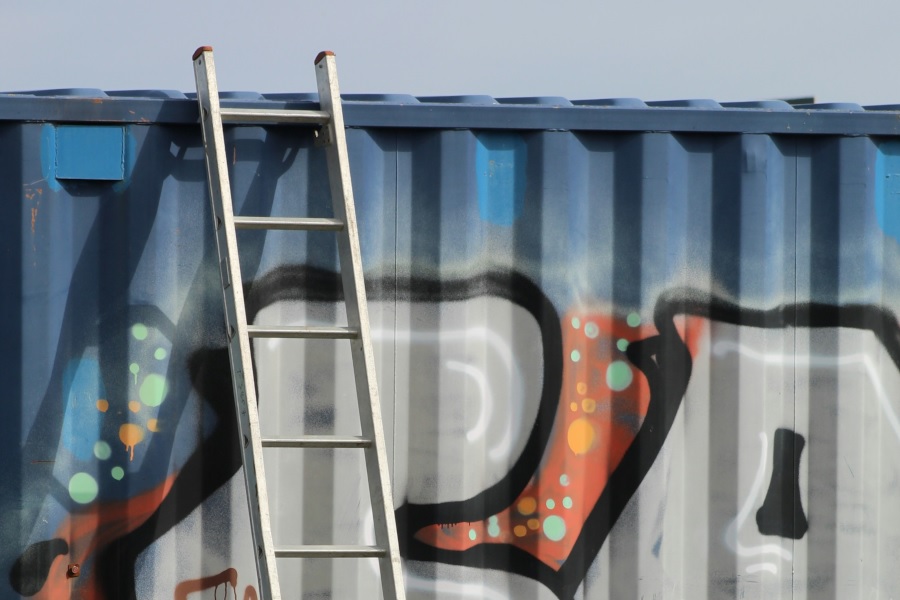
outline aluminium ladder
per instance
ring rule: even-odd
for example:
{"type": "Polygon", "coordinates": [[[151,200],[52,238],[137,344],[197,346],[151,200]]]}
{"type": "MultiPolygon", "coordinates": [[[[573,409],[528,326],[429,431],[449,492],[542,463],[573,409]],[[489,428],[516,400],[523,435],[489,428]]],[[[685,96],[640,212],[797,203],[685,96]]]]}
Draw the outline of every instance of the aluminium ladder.
{"type": "Polygon", "coordinates": [[[200,47],[193,56],[196,85],[226,317],[225,323],[242,447],[242,456],[261,600],[281,600],[275,557],[304,558],[378,557],[384,600],[405,600],[401,563],[384,433],[376,379],[344,125],[334,55],[324,51],[314,59],[320,105],[319,111],[221,108],[212,48],[200,47]],[[312,545],[279,547],[273,545],[262,449],[267,448],[347,448],[364,449],[377,546],[312,545]],[[250,338],[350,339],[361,426],[361,436],[320,435],[273,439],[260,438],[255,381],[250,349],[250,338]],[[236,229],[331,231],[337,234],[341,274],[348,322],[348,327],[255,326],[247,324],[237,243],[236,229]],[[290,124],[319,126],[318,141],[326,145],[328,172],[335,219],[234,215],[224,141],[223,122],[250,124],[290,124]]]}

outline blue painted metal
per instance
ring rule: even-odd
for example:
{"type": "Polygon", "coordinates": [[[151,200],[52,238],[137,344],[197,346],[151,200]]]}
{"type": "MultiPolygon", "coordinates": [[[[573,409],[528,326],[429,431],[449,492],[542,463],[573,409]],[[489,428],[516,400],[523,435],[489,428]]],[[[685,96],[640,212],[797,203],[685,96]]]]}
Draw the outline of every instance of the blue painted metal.
{"type": "MultiPolygon", "coordinates": [[[[424,597],[546,598],[747,597],[845,598],[898,589],[896,502],[895,401],[900,385],[893,340],[900,306],[900,121],[896,107],[813,106],[796,109],[779,102],[720,104],[703,101],[648,104],[632,99],[500,103],[488,97],[354,97],[345,108],[362,247],[380,342],[381,379],[394,445],[394,468],[411,590],[424,597]],[[677,415],[669,433],[639,437],[644,415],[627,409],[632,394],[657,407],[664,389],[678,390],[659,413],[677,415]],[[666,326],[667,311],[687,308],[697,339],[683,345],[666,326]],[[603,447],[603,458],[557,474],[554,455],[603,447]],[[801,501],[774,474],[776,457],[801,456],[794,473],[801,501]],[[804,514],[758,518],[773,485],[776,507],[801,506],[804,514]],[[592,439],[582,428],[603,413],[616,416],[592,439]],[[632,451],[614,460],[613,438],[632,451]]],[[[5,394],[0,415],[0,573],[0,597],[58,597],[165,598],[218,574],[239,596],[254,579],[233,446],[222,315],[196,104],[176,91],[138,91],[0,95],[0,376],[5,394]],[[69,562],[85,566],[79,580],[64,577],[69,562]]],[[[238,127],[227,135],[238,213],[329,216],[324,154],[300,128],[238,127]]],[[[325,233],[245,232],[241,261],[254,320],[334,319],[335,241],[325,233]]],[[[339,401],[346,396],[340,354],[322,359],[302,346],[257,345],[260,364],[274,364],[261,400],[280,428],[305,421],[308,434],[353,427],[339,401]]],[[[357,531],[367,502],[345,475],[360,465],[334,455],[271,470],[292,499],[279,531],[327,536],[357,531]],[[321,490],[321,498],[297,505],[300,488],[321,490]]],[[[366,564],[337,571],[309,563],[296,569],[309,594],[363,599],[374,586],[366,564]]],[[[226,105],[310,107],[309,95],[235,93],[226,105]]]]}
{"type": "Polygon", "coordinates": [[[56,177],[60,179],[121,181],[125,176],[125,131],[123,127],[107,126],[64,125],[55,128],[55,161],[56,177]]]}

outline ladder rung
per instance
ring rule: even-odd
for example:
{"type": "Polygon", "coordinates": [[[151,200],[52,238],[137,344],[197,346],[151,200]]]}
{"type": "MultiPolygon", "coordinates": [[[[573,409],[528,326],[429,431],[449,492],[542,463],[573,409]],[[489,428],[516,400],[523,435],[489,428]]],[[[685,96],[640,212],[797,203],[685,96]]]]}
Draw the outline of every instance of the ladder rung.
{"type": "Polygon", "coordinates": [[[332,326],[247,326],[249,338],[294,338],[317,339],[356,339],[359,335],[358,330],[353,328],[332,326]]]}
{"type": "Polygon", "coordinates": [[[359,436],[310,435],[293,438],[266,438],[262,439],[262,446],[265,448],[369,448],[373,445],[371,439],[359,436]]]}
{"type": "Polygon", "coordinates": [[[276,557],[292,558],[361,558],[374,557],[379,558],[386,555],[386,551],[381,548],[373,546],[329,545],[302,545],[304,546],[281,547],[276,547],[274,552],[276,557]]]}
{"type": "Polygon", "coordinates": [[[327,112],[316,110],[253,109],[244,108],[220,108],[220,114],[223,122],[236,123],[285,123],[308,124],[324,124],[329,122],[330,116],[327,112]]]}
{"type": "Polygon", "coordinates": [[[239,229],[291,230],[324,231],[340,231],[345,226],[341,220],[329,218],[312,218],[304,217],[300,218],[249,216],[234,216],[235,227],[239,229]]]}

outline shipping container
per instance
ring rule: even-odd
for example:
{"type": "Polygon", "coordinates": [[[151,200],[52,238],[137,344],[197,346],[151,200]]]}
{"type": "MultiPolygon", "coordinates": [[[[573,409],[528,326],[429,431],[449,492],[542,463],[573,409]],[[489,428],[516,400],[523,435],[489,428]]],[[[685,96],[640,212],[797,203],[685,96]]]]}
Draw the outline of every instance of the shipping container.
{"type": "MultiPolygon", "coordinates": [[[[889,598],[900,590],[900,126],[900,106],[814,105],[793,107],[783,102],[643,101],[375,95],[346,97],[344,108],[407,587],[411,599],[561,600],[743,598],[889,598]]],[[[145,599],[256,598],[256,582],[224,332],[224,319],[196,100],[178,92],[74,89],[0,95],[0,372],[4,384],[0,429],[0,559],[2,598],[145,599]]],[[[374,537],[361,455],[349,449],[266,453],[276,543],[360,543],[374,537]]],[[[348,348],[331,341],[257,340],[254,344],[264,434],[359,433],[348,348]]],[[[335,238],[325,233],[241,232],[248,317],[254,323],[336,323],[342,320],[335,238]]],[[[237,210],[244,214],[330,216],[324,153],[302,127],[228,128],[226,142],[237,210]]],[[[278,560],[285,598],[379,598],[375,560],[278,560]]],[[[310,107],[312,94],[224,94],[225,106],[310,107]]]]}

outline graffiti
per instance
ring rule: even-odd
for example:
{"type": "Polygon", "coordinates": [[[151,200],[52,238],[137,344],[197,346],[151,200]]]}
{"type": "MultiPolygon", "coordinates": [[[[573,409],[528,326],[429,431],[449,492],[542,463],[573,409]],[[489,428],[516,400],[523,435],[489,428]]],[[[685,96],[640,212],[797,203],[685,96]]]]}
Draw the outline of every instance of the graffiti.
{"type": "MultiPolygon", "coordinates": [[[[652,327],[589,316],[568,316],[564,320],[608,354],[619,351],[639,375],[617,377],[615,355],[581,370],[568,365],[590,365],[594,350],[583,342],[573,346],[566,335],[563,356],[569,359],[563,375],[563,388],[544,457],[529,462],[540,473],[524,487],[500,486],[478,498],[453,504],[401,507],[400,514],[413,533],[406,550],[410,558],[505,570],[539,580],[562,598],[573,598],[593,560],[658,455],[685,396],[691,374],[692,359],[705,321],[763,328],[856,328],[874,332],[898,366],[897,325],[894,316],[875,306],[788,305],[769,310],[749,310],[699,292],[674,290],[659,297],[652,327]],[[560,469],[557,453],[581,456],[586,448],[597,447],[594,432],[601,429],[606,445],[589,469],[570,462],[560,469]],[[582,421],[587,410],[620,416],[630,426],[626,431],[595,420],[582,421]],[[564,509],[573,509],[577,500],[587,507],[561,514],[579,516],[571,520],[552,518],[561,497],[564,509]],[[638,404],[628,404],[620,394],[636,380],[638,404]],[[579,385],[582,380],[606,383],[607,398],[589,385],[579,385]],[[494,512],[490,507],[498,504],[491,494],[506,495],[507,508],[494,512]],[[616,407],[604,406],[614,394],[620,402],[616,407]],[[576,394],[566,395],[569,387],[575,387],[576,394]],[[528,545],[529,537],[542,541],[528,545]]],[[[802,505],[798,479],[803,437],[782,427],[775,431],[772,474],[765,500],[756,515],[760,534],[800,540],[809,527],[802,505]]],[[[776,544],[748,547],[738,541],[738,531],[750,515],[765,471],[758,470],[752,492],[724,536],[733,551],[745,557],[772,554],[791,561],[791,553],[776,544]]],[[[747,572],[778,572],[773,562],[748,565],[747,572]]],[[[761,433],[763,462],[766,458],[766,436],[761,433]]]]}
{"type": "MultiPolygon", "coordinates": [[[[416,279],[398,283],[371,282],[374,304],[385,298],[415,304],[466,302],[476,298],[500,298],[522,308],[535,322],[541,345],[541,385],[530,431],[520,445],[512,428],[487,436],[488,422],[499,400],[483,371],[462,360],[448,358],[444,366],[483,397],[472,422],[460,434],[467,443],[483,439],[487,457],[500,458],[522,448],[505,474],[471,498],[428,504],[405,502],[397,510],[404,556],[411,560],[446,563],[515,573],[540,582],[561,598],[573,598],[603,545],[659,455],[689,387],[694,359],[711,323],[740,323],[742,327],[865,328],[885,340],[895,323],[892,316],[872,306],[789,305],[769,310],[749,310],[697,292],[676,290],[662,295],[650,323],[633,312],[617,318],[599,310],[571,309],[561,317],[536,285],[516,273],[492,272],[471,279],[439,281],[416,279]]],[[[97,566],[79,582],[83,590],[96,590],[99,597],[136,598],[135,566],[141,553],[203,503],[238,472],[240,463],[232,404],[227,351],[222,347],[195,349],[186,363],[192,388],[215,413],[215,425],[184,463],[162,486],[96,513],[75,514],[59,531],[65,537],[32,544],[21,554],[9,578],[15,589],[24,595],[52,598],[62,588],[48,573],[59,573],[67,562],[89,561],[95,555],[97,566]],[[203,458],[213,453],[221,458],[211,464],[203,458]]],[[[799,474],[804,436],[783,427],[774,431],[771,459],[767,435],[760,433],[761,456],[751,490],[725,534],[726,545],[738,555],[750,558],[771,555],[790,562],[793,554],[777,544],[745,545],[739,538],[754,509],[759,534],[800,540],[809,528],[801,497],[799,474]],[[773,465],[763,502],[756,504],[763,491],[766,462],[773,465]]],[[[277,302],[335,304],[341,299],[337,273],[305,266],[277,268],[247,286],[248,316],[253,318],[277,302]]],[[[235,595],[238,591],[228,569],[216,576],[182,581],[175,590],[183,595],[229,583],[235,595]]],[[[719,354],[753,355],[754,350],[713,341],[710,346],[719,354]]],[[[747,573],[778,573],[778,564],[764,560],[746,565],[747,573]]],[[[158,384],[141,408],[158,406],[167,395],[165,383],[158,384]]],[[[81,493],[88,502],[98,493],[88,483],[69,487],[75,501],[81,493]]],[[[110,456],[109,445],[95,444],[88,450],[101,462],[110,456]]],[[[107,414],[114,405],[104,399],[90,403],[98,414],[107,414]]],[[[130,460],[139,439],[121,439],[130,460]]],[[[516,372],[501,345],[498,359],[516,372]]],[[[147,424],[140,431],[153,433],[161,428],[147,424]]],[[[776,361],[775,355],[757,356],[753,360],[776,361]]],[[[446,329],[443,344],[454,338],[446,329]]]]}

